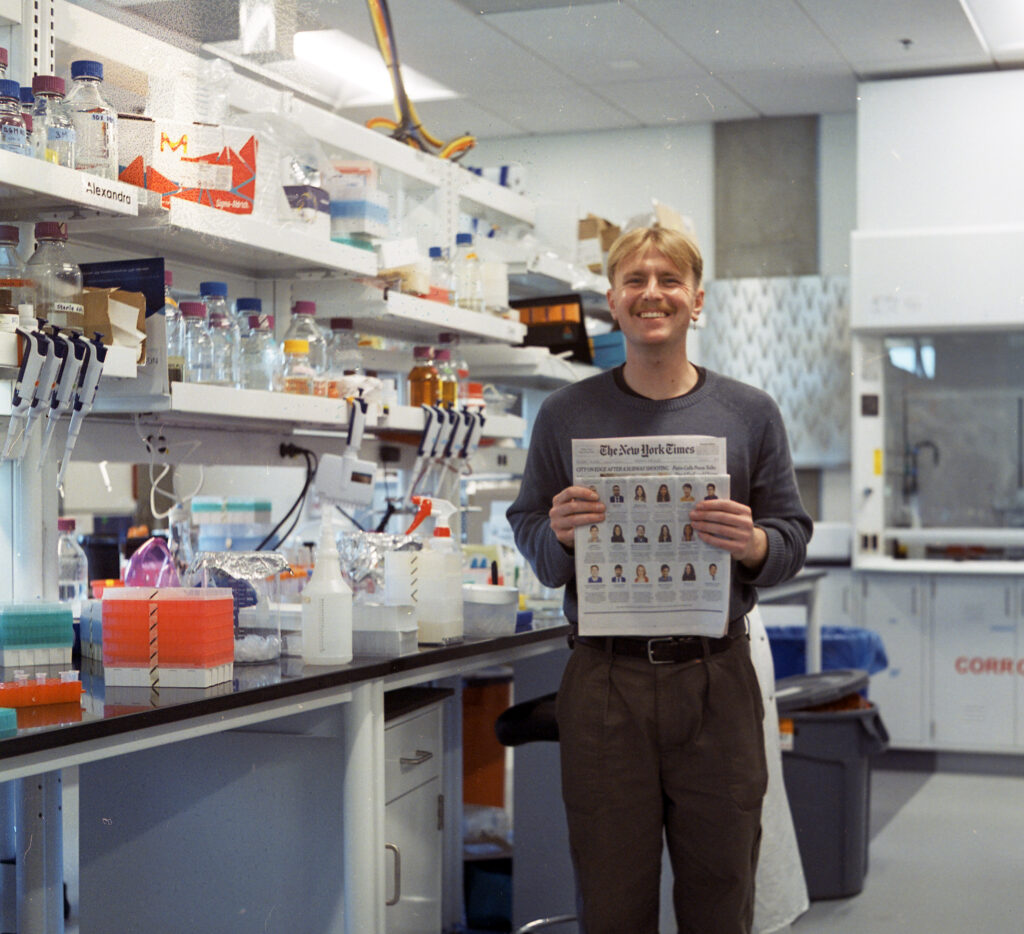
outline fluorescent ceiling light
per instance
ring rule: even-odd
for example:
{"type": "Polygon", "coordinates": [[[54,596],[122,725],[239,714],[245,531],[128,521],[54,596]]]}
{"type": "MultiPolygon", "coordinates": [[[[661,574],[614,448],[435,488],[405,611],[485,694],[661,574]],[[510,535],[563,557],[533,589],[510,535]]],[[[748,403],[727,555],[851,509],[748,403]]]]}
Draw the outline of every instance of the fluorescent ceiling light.
{"type": "MultiPolygon", "coordinates": [[[[316,67],[340,79],[355,92],[346,102],[346,106],[378,105],[393,102],[393,90],[389,73],[377,48],[366,45],[338,30],[321,30],[294,33],[294,53],[296,60],[316,67]]],[[[413,102],[454,98],[455,92],[402,64],[401,72],[406,93],[413,102]]]]}

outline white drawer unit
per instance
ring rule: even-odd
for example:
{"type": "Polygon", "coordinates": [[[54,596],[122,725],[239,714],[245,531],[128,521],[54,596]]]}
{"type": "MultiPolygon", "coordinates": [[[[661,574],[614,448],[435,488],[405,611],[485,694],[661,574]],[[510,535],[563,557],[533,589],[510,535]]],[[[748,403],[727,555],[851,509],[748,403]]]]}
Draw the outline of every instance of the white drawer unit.
{"type": "Polygon", "coordinates": [[[419,934],[426,931],[440,931],[442,921],[444,801],[443,793],[443,703],[450,691],[427,688],[411,688],[386,694],[385,733],[385,769],[386,923],[387,934],[419,934]]]}

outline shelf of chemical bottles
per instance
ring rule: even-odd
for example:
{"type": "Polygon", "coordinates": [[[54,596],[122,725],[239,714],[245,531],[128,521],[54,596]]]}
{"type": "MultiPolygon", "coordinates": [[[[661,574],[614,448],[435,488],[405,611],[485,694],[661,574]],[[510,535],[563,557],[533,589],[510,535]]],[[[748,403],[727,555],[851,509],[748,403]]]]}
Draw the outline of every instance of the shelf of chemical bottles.
{"type": "Polygon", "coordinates": [[[139,214],[140,188],[123,183],[100,178],[92,174],[52,164],[27,156],[0,150],[0,222],[31,222],[44,219],[64,219],[92,215],[134,217],[139,214]]]}
{"type": "MultiPolygon", "coordinates": [[[[115,415],[143,413],[159,414],[162,422],[210,427],[219,424],[229,424],[236,428],[266,429],[316,429],[341,433],[347,430],[350,410],[347,401],[312,396],[241,389],[208,384],[173,383],[169,394],[108,396],[101,391],[97,394],[94,411],[99,414],[115,415]]],[[[424,412],[419,408],[394,405],[385,406],[370,405],[366,419],[367,431],[392,430],[406,432],[420,432],[424,427],[424,412]]],[[[484,438],[520,438],[524,432],[526,424],[517,416],[502,415],[486,421],[484,438]]]]}
{"type": "Polygon", "coordinates": [[[161,207],[159,195],[135,188],[141,196],[138,217],[120,221],[85,220],[77,222],[69,233],[75,237],[87,237],[89,242],[138,253],[142,244],[148,253],[185,261],[189,260],[259,279],[297,276],[303,273],[374,275],[378,269],[375,252],[335,242],[325,236],[312,234],[302,224],[273,221],[252,215],[238,215],[181,199],[171,197],[168,208],[161,207]]]}

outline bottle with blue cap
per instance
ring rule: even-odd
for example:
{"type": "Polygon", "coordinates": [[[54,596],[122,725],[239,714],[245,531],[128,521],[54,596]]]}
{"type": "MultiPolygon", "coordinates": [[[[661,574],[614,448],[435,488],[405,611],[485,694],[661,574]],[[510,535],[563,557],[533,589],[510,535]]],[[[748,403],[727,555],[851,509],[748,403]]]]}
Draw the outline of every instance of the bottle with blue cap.
{"type": "Polygon", "coordinates": [[[76,168],[109,179],[116,179],[118,175],[117,132],[117,113],[102,96],[103,63],[89,60],[78,60],[71,63],[70,71],[73,84],[65,99],[66,107],[72,118],[76,136],[76,168]]]}
{"type": "Polygon", "coordinates": [[[20,102],[20,86],[16,80],[0,79],[0,149],[25,155],[31,155],[31,149],[27,130],[20,102]]]}
{"type": "Polygon", "coordinates": [[[241,328],[227,301],[227,283],[215,281],[205,281],[200,283],[200,293],[207,310],[207,325],[215,346],[214,352],[215,382],[224,385],[240,387],[241,328]]]}

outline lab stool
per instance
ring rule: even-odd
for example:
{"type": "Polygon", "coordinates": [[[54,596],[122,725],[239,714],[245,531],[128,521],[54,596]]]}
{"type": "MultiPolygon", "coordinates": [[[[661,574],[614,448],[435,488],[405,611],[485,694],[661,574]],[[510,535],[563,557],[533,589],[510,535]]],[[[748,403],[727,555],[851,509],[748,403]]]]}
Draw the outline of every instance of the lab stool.
{"type": "MultiPolygon", "coordinates": [[[[534,699],[516,704],[505,710],[496,720],[495,729],[498,739],[504,746],[513,747],[531,742],[544,741],[559,742],[558,724],[555,717],[556,693],[551,693],[534,699]]],[[[576,922],[576,915],[560,915],[528,922],[515,930],[514,934],[526,934],[576,922]]]]}

